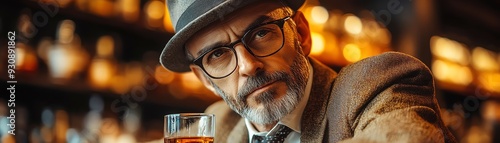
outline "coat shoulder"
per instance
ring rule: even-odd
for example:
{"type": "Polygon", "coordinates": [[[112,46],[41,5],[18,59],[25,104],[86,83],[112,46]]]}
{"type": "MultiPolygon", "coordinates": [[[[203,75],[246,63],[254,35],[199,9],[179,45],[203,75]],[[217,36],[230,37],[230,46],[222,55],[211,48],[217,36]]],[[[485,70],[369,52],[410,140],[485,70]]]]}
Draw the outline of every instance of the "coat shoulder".
{"type": "Polygon", "coordinates": [[[361,139],[378,140],[384,142],[406,140],[427,140],[453,142],[454,139],[441,120],[439,106],[435,97],[434,90],[434,83],[432,73],[426,65],[416,58],[406,54],[395,52],[388,52],[383,54],[367,58],[343,68],[339,73],[335,82],[331,95],[333,99],[329,105],[329,124],[331,128],[336,128],[330,134],[330,138],[335,142],[346,139],[361,139]],[[397,133],[399,136],[392,136],[397,133]]]}

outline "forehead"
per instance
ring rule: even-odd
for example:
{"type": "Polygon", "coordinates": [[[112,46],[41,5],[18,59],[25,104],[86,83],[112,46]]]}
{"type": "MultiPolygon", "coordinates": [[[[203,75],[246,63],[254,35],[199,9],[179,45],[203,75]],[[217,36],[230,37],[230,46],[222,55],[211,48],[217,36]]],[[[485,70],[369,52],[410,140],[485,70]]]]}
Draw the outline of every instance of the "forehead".
{"type": "Polygon", "coordinates": [[[252,23],[260,17],[264,16],[276,18],[280,18],[286,15],[281,12],[279,12],[283,6],[280,2],[272,0],[264,0],[266,1],[261,1],[250,4],[248,6],[241,8],[230,14],[221,18],[221,19],[210,24],[192,36],[186,43],[186,49],[192,56],[196,57],[198,56],[197,52],[206,47],[218,43],[224,43],[229,44],[233,38],[240,38],[251,23],[252,23]]]}

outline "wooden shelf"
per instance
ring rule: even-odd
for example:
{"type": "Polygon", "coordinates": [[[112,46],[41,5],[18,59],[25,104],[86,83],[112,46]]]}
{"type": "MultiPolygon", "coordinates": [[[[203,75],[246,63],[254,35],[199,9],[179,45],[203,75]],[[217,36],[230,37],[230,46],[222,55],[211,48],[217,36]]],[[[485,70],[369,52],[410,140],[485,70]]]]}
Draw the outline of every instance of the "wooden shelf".
{"type": "MultiPolygon", "coordinates": [[[[89,83],[84,79],[76,79],[64,80],[52,78],[42,73],[27,73],[17,72],[16,77],[17,85],[21,86],[32,87],[47,91],[47,93],[58,94],[68,94],[63,96],[71,96],[80,95],[87,96],[95,94],[102,95],[117,100],[121,103],[126,101],[134,104],[153,104],[159,106],[168,106],[174,108],[178,108],[186,111],[201,112],[212,103],[220,99],[214,96],[196,95],[187,96],[180,99],[173,96],[168,91],[168,85],[162,85],[157,83],[154,79],[148,80],[152,85],[158,85],[151,90],[142,88],[145,93],[136,92],[136,93],[129,92],[122,94],[115,93],[107,89],[98,89],[91,87],[89,83]]],[[[22,96],[31,96],[31,91],[21,91],[31,89],[22,88],[19,92],[22,96]]],[[[6,77],[0,77],[1,82],[7,83],[6,77]]],[[[140,85],[134,87],[137,89],[141,89],[140,85]]],[[[40,95],[42,96],[51,97],[51,95],[40,95]]],[[[2,74],[7,75],[3,71],[2,74]]]]}
{"type": "MultiPolygon", "coordinates": [[[[74,20],[81,21],[95,25],[103,26],[107,28],[116,29],[122,31],[130,32],[130,34],[134,34],[144,38],[158,42],[162,42],[166,43],[173,35],[173,33],[169,33],[164,30],[160,29],[148,28],[145,24],[143,18],[139,18],[137,22],[128,22],[118,17],[104,17],[100,16],[87,12],[79,10],[74,5],[70,5],[65,8],[59,7],[57,12],[54,17],[67,18],[74,20]]],[[[27,7],[31,9],[34,13],[40,11],[45,12],[38,2],[31,0],[20,0],[15,2],[19,5],[27,7]]],[[[141,12],[141,16],[143,15],[141,12]]]]}

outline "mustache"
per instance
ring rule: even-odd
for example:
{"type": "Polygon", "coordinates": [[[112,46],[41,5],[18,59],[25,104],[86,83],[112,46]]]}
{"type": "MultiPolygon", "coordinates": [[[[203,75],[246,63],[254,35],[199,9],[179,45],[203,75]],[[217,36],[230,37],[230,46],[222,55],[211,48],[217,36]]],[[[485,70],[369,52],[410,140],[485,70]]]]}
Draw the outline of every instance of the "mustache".
{"type": "Polygon", "coordinates": [[[257,89],[263,85],[267,84],[274,81],[282,81],[286,82],[290,78],[288,74],[287,73],[283,71],[279,71],[268,74],[267,74],[264,71],[257,73],[255,76],[249,77],[243,86],[244,88],[239,91],[238,90],[237,97],[241,100],[246,101],[246,96],[257,89]]]}

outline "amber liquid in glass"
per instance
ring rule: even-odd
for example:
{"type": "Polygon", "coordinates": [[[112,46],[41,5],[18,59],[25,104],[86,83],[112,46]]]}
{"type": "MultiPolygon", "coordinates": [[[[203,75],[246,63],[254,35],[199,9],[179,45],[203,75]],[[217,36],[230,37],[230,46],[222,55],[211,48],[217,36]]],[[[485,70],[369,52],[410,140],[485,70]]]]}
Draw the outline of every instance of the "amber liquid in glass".
{"type": "Polygon", "coordinates": [[[214,139],[213,137],[177,137],[173,138],[164,138],[164,143],[213,143],[214,139]]]}

